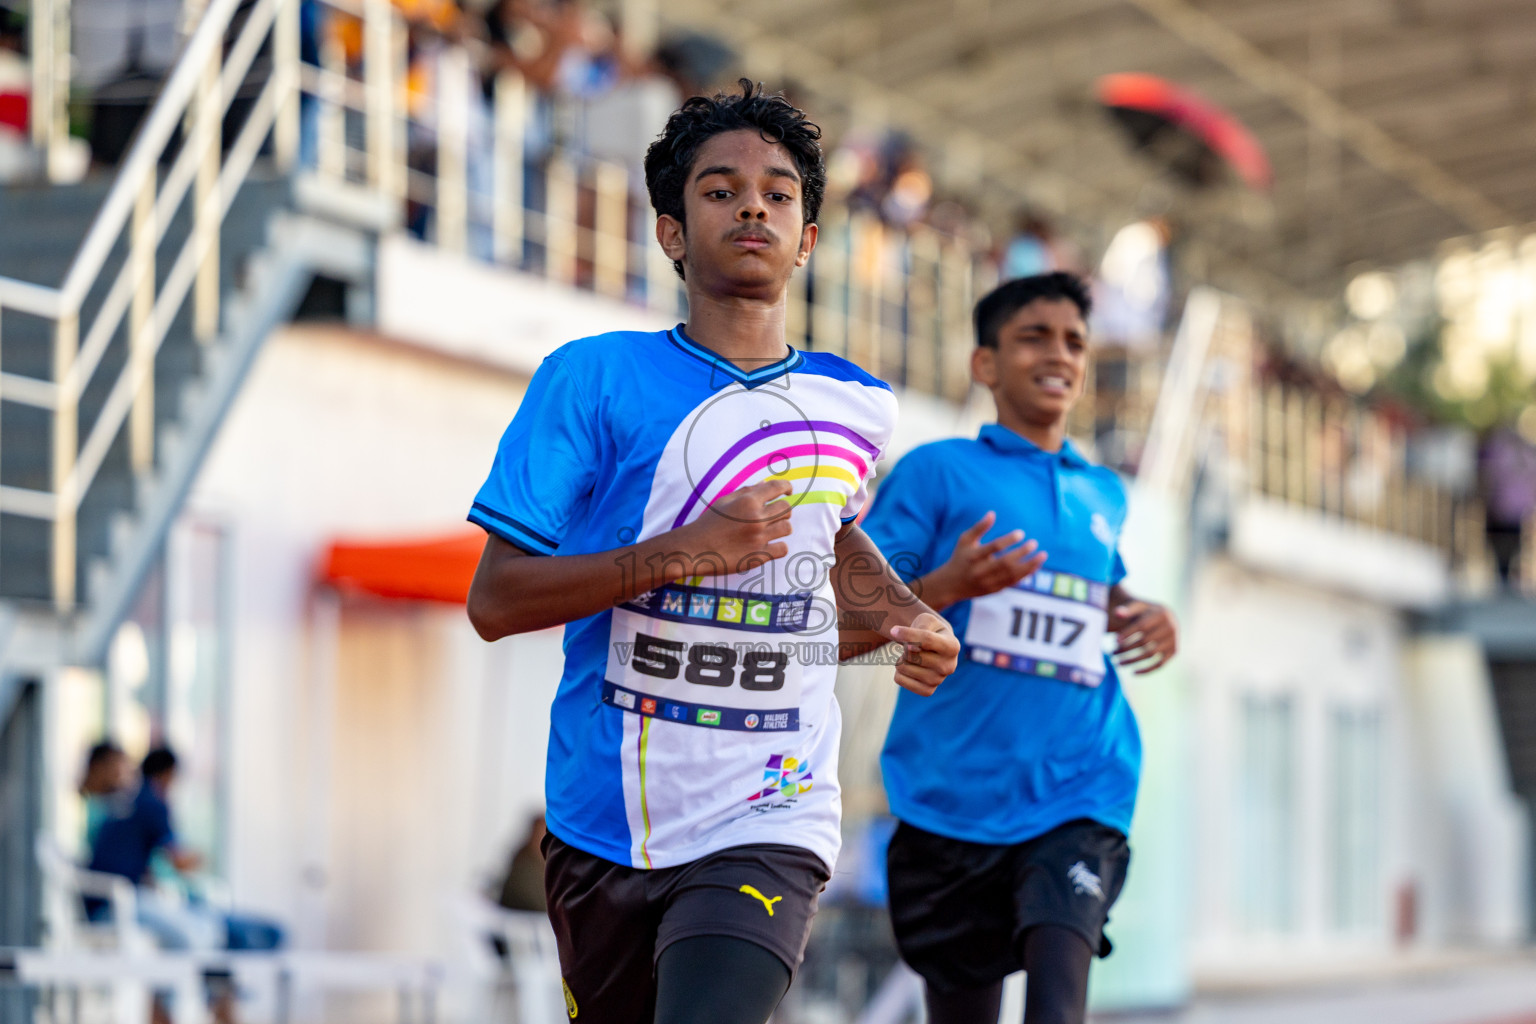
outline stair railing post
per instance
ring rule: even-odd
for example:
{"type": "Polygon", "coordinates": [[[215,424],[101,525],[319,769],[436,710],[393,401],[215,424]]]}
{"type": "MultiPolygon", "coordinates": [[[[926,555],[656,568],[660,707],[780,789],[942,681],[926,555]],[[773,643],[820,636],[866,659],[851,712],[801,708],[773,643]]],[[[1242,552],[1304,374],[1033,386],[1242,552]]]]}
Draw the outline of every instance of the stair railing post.
{"type": "Polygon", "coordinates": [[[60,181],[64,175],[65,150],[68,140],[68,106],[71,68],[70,47],[70,0],[34,0],[30,22],[30,40],[32,71],[32,141],[44,154],[47,176],[50,181],[60,181]]]}
{"type": "Polygon", "coordinates": [[[515,70],[508,69],[499,73],[495,81],[493,123],[493,177],[492,181],[493,253],[497,262],[516,265],[521,263],[524,246],[524,152],[528,99],[525,81],[515,70]]]}
{"type": "Polygon", "coordinates": [[[557,153],[549,159],[546,172],[545,237],[546,276],[557,283],[571,285],[575,283],[578,252],[577,226],[578,186],[577,172],[569,157],[557,153]]]}
{"type": "Polygon", "coordinates": [[[470,125],[470,69],[466,51],[461,46],[450,46],[439,53],[436,67],[437,111],[437,168],[436,199],[437,245],[451,252],[462,253],[467,250],[468,198],[468,136],[470,125]]]}
{"type": "Polygon", "coordinates": [[[54,58],[52,0],[34,0],[28,24],[31,86],[30,91],[31,112],[30,131],[33,145],[40,150],[46,151],[53,119],[42,112],[52,110],[54,77],[53,72],[54,58]]]}
{"type": "Polygon", "coordinates": [[[320,47],[321,70],[319,96],[316,100],[321,104],[318,119],[317,159],[319,175],[341,182],[346,180],[346,60],[343,44],[334,32],[325,32],[320,47]]]}
{"type": "Polygon", "coordinates": [[[596,195],[594,218],[594,282],[599,292],[622,299],[627,291],[628,219],[628,174],[625,166],[600,160],[595,166],[594,183],[596,195]]]}
{"type": "MultiPolygon", "coordinates": [[[[391,140],[393,147],[392,159],[394,168],[393,181],[397,209],[404,210],[411,195],[412,172],[409,161],[409,151],[411,135],[411,118],[414,112],[411,101],[394,103],[395,119],[391,140]]],[[[395,88],[406,89],[410,80],[410,36],[402,17],[396,12],[392,14],[390,67],[392,71],[392,82],[399,83],[395,88]]],[[[408,92],[402,92],[401,96],[408,96],[408,92]]]]}
{"type": "Polygon", "coordinates": [[[647,233],[641,242],[644,247],[647,306],[670,316],[677,311],[678,280],[675,269],[656,238],[656,213],[648,209],[645,221],[647,233]]]}
{"type": "MultiPolygon", "coordinates": [[[[55,504],[52,533],[51,572],[54,605],[59,612],[72,610],[75,600],[76,560],[76,522],[78,499],[73,481],[78,442],[78,389],[70,386],[59,386],[57,393],[53,428],[52,479],[55,504]]],[[[78,313],[64,312],[56,322],[54,334],[54,379],[62,385],[70,380],[78,346],[78,313]]]]}
{"type": "MultiPolygon", "coordinates": [[[[129,323],[129,374],[134,373],[142,362],[152,360],[154,355],[152,322],[155,299],[155,220],[154,216],[156,176],[151,174],[145,177],[137,195],[131,223],[129,257],[133,264],[133,286],[129,323]]],[[[154,447],[154,379],[151,366],[135,394],[129,420],[130,463],[135,472],[147,471],[153,465],[154,447]]],[[[194,208],[194,233],[198,228],[198,211],[194,208]]],[[[78,385],[82,390],[86,382],[81,381],[78,385]]]]}
{"type": "Polygon", "coordinates": [[[390,179],[394,168],[392,134],[395,118],[393,109],[394,91],[392,73],[393,43],[391,37],[393,13],[389,0],[365,0],[363,11],[363,48],[365,98],[365,124],[368,182],[374,188],[389,192],[392,188],[390,179]]]}
{"type": "Polygon", "coordinates": [[[273,149],[278,168],[286,173],[294,168],[299,146],[302,93],[300,66],[300,43],[301,33],[299,0],[279,0],[273,31],[273,73],[286,83],[280,95],[273,130],[273,149]]]}
{"type": "MultiPolygon", "coordinates": [[[[195,339],[201,343],[210,344],[218,334],[220,297],[220,253],[219,238],[222,213],[218,193],[222,144],[222,126],[224,106],[221,94],[221,53],[216,50],[207,63],[196,103],[194,132],[200,152],[194,192],[193,225],[194,251],[201,252],[195,285],[193,314],[195,339]]],[[[150,175],[148,190],[153,199],[155,175],[150,175]]]]}

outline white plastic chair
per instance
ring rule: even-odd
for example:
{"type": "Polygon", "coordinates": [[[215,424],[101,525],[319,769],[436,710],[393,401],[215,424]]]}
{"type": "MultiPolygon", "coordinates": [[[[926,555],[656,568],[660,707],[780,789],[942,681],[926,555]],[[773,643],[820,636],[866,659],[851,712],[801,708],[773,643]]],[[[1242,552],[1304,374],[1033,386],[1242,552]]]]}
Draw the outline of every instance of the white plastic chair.
{"type": "MultiPolygon", "coordinates": [[[[75,864],[50,835],[40,832],[35,839],[34,849],[43,880],[43,899],[46,927],[44,948],[56,953],[71,954],[89,953],[130,958],[154,954],[154,941],[138,924],[135,886],[120,876],[91,871],[75,864]],[[86,917],[85,904],[86,897],[104,899],[111,909],[108,920],[93,922],[86,917]]],[[[125,981],[110,985],[111,1019],[122,1024],[140,1024],[148,1019],[149,988],[125,981]]]]}
{"type": "Polygon", "coordinates": [[[75,864],[49,835],[40,832],[35,841],[35,852],[44,880],[44,902],[48,931],[46,944],[48,948],[73,951],[88,950],[114,950],[127,954],[140,954],[155,950],[153,939],[138,925],[136,892],[133,884],[120,876],[92,871],[75,864]],[[84,916],[86,897],[105,899],[111,910],[110,919],[93,923],[84,916]]]}
{"type": "MultiPolygon", "coordinates": [[[[567,1019],[567,1013],[555,937],[547,916],[541,912],[508,910],[476,895],[463,900],[459,907],[460,932],[465,946],[464,953],[493,978],[498,993],[510,989],[514,1024],[543,1024],[567,1019]],[[490,945],[491,939],[499,939],[507,951],[505,963],[497,959],[490,945]]],[[[483,1011],[486,1019],[503,1019],[491,1011],[483,1011]]],[[[499,998],[491,1002],[499,1009],[499,998]]]]}

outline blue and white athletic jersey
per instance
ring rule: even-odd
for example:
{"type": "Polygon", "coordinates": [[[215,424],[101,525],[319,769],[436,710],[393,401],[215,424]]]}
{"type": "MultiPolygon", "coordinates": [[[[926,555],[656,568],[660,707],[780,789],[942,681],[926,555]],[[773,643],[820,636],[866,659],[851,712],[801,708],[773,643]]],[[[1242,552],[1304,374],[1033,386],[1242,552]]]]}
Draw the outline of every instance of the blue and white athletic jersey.
{"type": "Polygon", "coordinates": [[[975,843],[1010,844],[1029,840],[1073,819],[1090,818],[1127,833],[1134,809],[1141,757],[1139,730],[1106,650],[1109,591],[1126,573],[1117,548],[1127,509],[1123,485],[1111,470],[1090,464],[1068,441],[1058,453],[1047,453],[1005,427],[990,423],[975,438],[933,442],[907,454],[884,483],[862,526],[903,578],[910,580],[947,562],[961,534],[993,509],[998,518],[986,541],[1020,528],[1049,555],[1043,569],[1016,586],[944,610],[963,646],[959,666],[931,698],[901,692],[882,754],[884,781],[893,815],[927,831],[975,843]]]}
{"type": "Polygon", "coordinates": [[[837,763],[841,715],[833,695],[836,666],[836,613],[830,575],[836,533],[860,513],[875,464],[895,427],[896,401],[888,386],[834,355],[793,350],[780,362],[746,373],[690,340],[680,327],[660,333],[617,332],[568,343],[537,370],[468,519],[532,555],[575,555],[614,550],[683,527],[729,493],[774,477],[793,485],[788,555],[752,571],[687,578],[566,626],[564,672],[552,709],[546,787],[548,828],[566,843],[614,862],[648,868],[674,866],[735,845],[770,843],[805,847],[833,866],[840,844],[837,763]]]}

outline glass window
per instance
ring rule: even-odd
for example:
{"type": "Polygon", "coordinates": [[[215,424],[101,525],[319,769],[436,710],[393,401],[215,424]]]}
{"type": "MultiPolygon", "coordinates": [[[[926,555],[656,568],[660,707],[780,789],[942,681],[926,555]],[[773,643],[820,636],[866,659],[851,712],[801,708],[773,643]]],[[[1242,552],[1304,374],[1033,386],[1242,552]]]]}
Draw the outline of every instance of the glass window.
{"type": "Polygon", "coordinates": [[[1250,933],[1280,933],[1292,931],[1296,923],[1295,842],[1296,797],[1295,790],[1295,758],[1296,719],[1293,696],[1248,694],[1242,698],[1236,794],[1237,862],[1234,869],[1236,919],[1241,930],[1250,933]]]}
{"type": "Polygon", "coordinates": [[[1346,932],[1370,930],[1379,924],[1381,912],[1380,841],[1382,823],[1380,766],[1381,748],[1381,720],[1377,709],[1337,708],[1330,715],[1329,738],[1332,759],[1330,809],[1332,899],[1331,914],[1333,928],[1346,932]]]}

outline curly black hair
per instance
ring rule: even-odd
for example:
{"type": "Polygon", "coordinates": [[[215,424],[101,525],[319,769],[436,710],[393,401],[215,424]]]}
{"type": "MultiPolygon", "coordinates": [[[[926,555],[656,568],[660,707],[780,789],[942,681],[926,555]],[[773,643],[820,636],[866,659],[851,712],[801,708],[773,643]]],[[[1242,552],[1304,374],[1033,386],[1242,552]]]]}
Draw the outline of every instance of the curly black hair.
{"type": "MultiPolygon", "coordinates": [[[[827,173],[820,144],[821,128],[779,94],[765,94],[762,84],[740,79],[741,95],[693,96],[670,116],[661,135],[649,146],[644,163],[646,183],[651,202],[658,215],[669,215],[684,224],[684,195],[687,179],[702,145],[715,134],[744,129],[757,130],[765,141],[783,145],[792,158],[801,177],[803,223],[816,223],[825,190],[827,173]]],[[[682,265],[674,260],[674,265],[681,276],[682,265]]]]}
{"type": "Polygon", "coordinates": [[[1074,302],[1085,321],[1090,314],[1092,303],[1090,291],[1086,282],[1076,274],[1059,271],[1009,280],[999,285],[981,299],[976,305],[974,316],[977,343],[979,347],[997,347],[999,331],[1018,310],[1039,299],[1059,299],[1074,302]]]}

